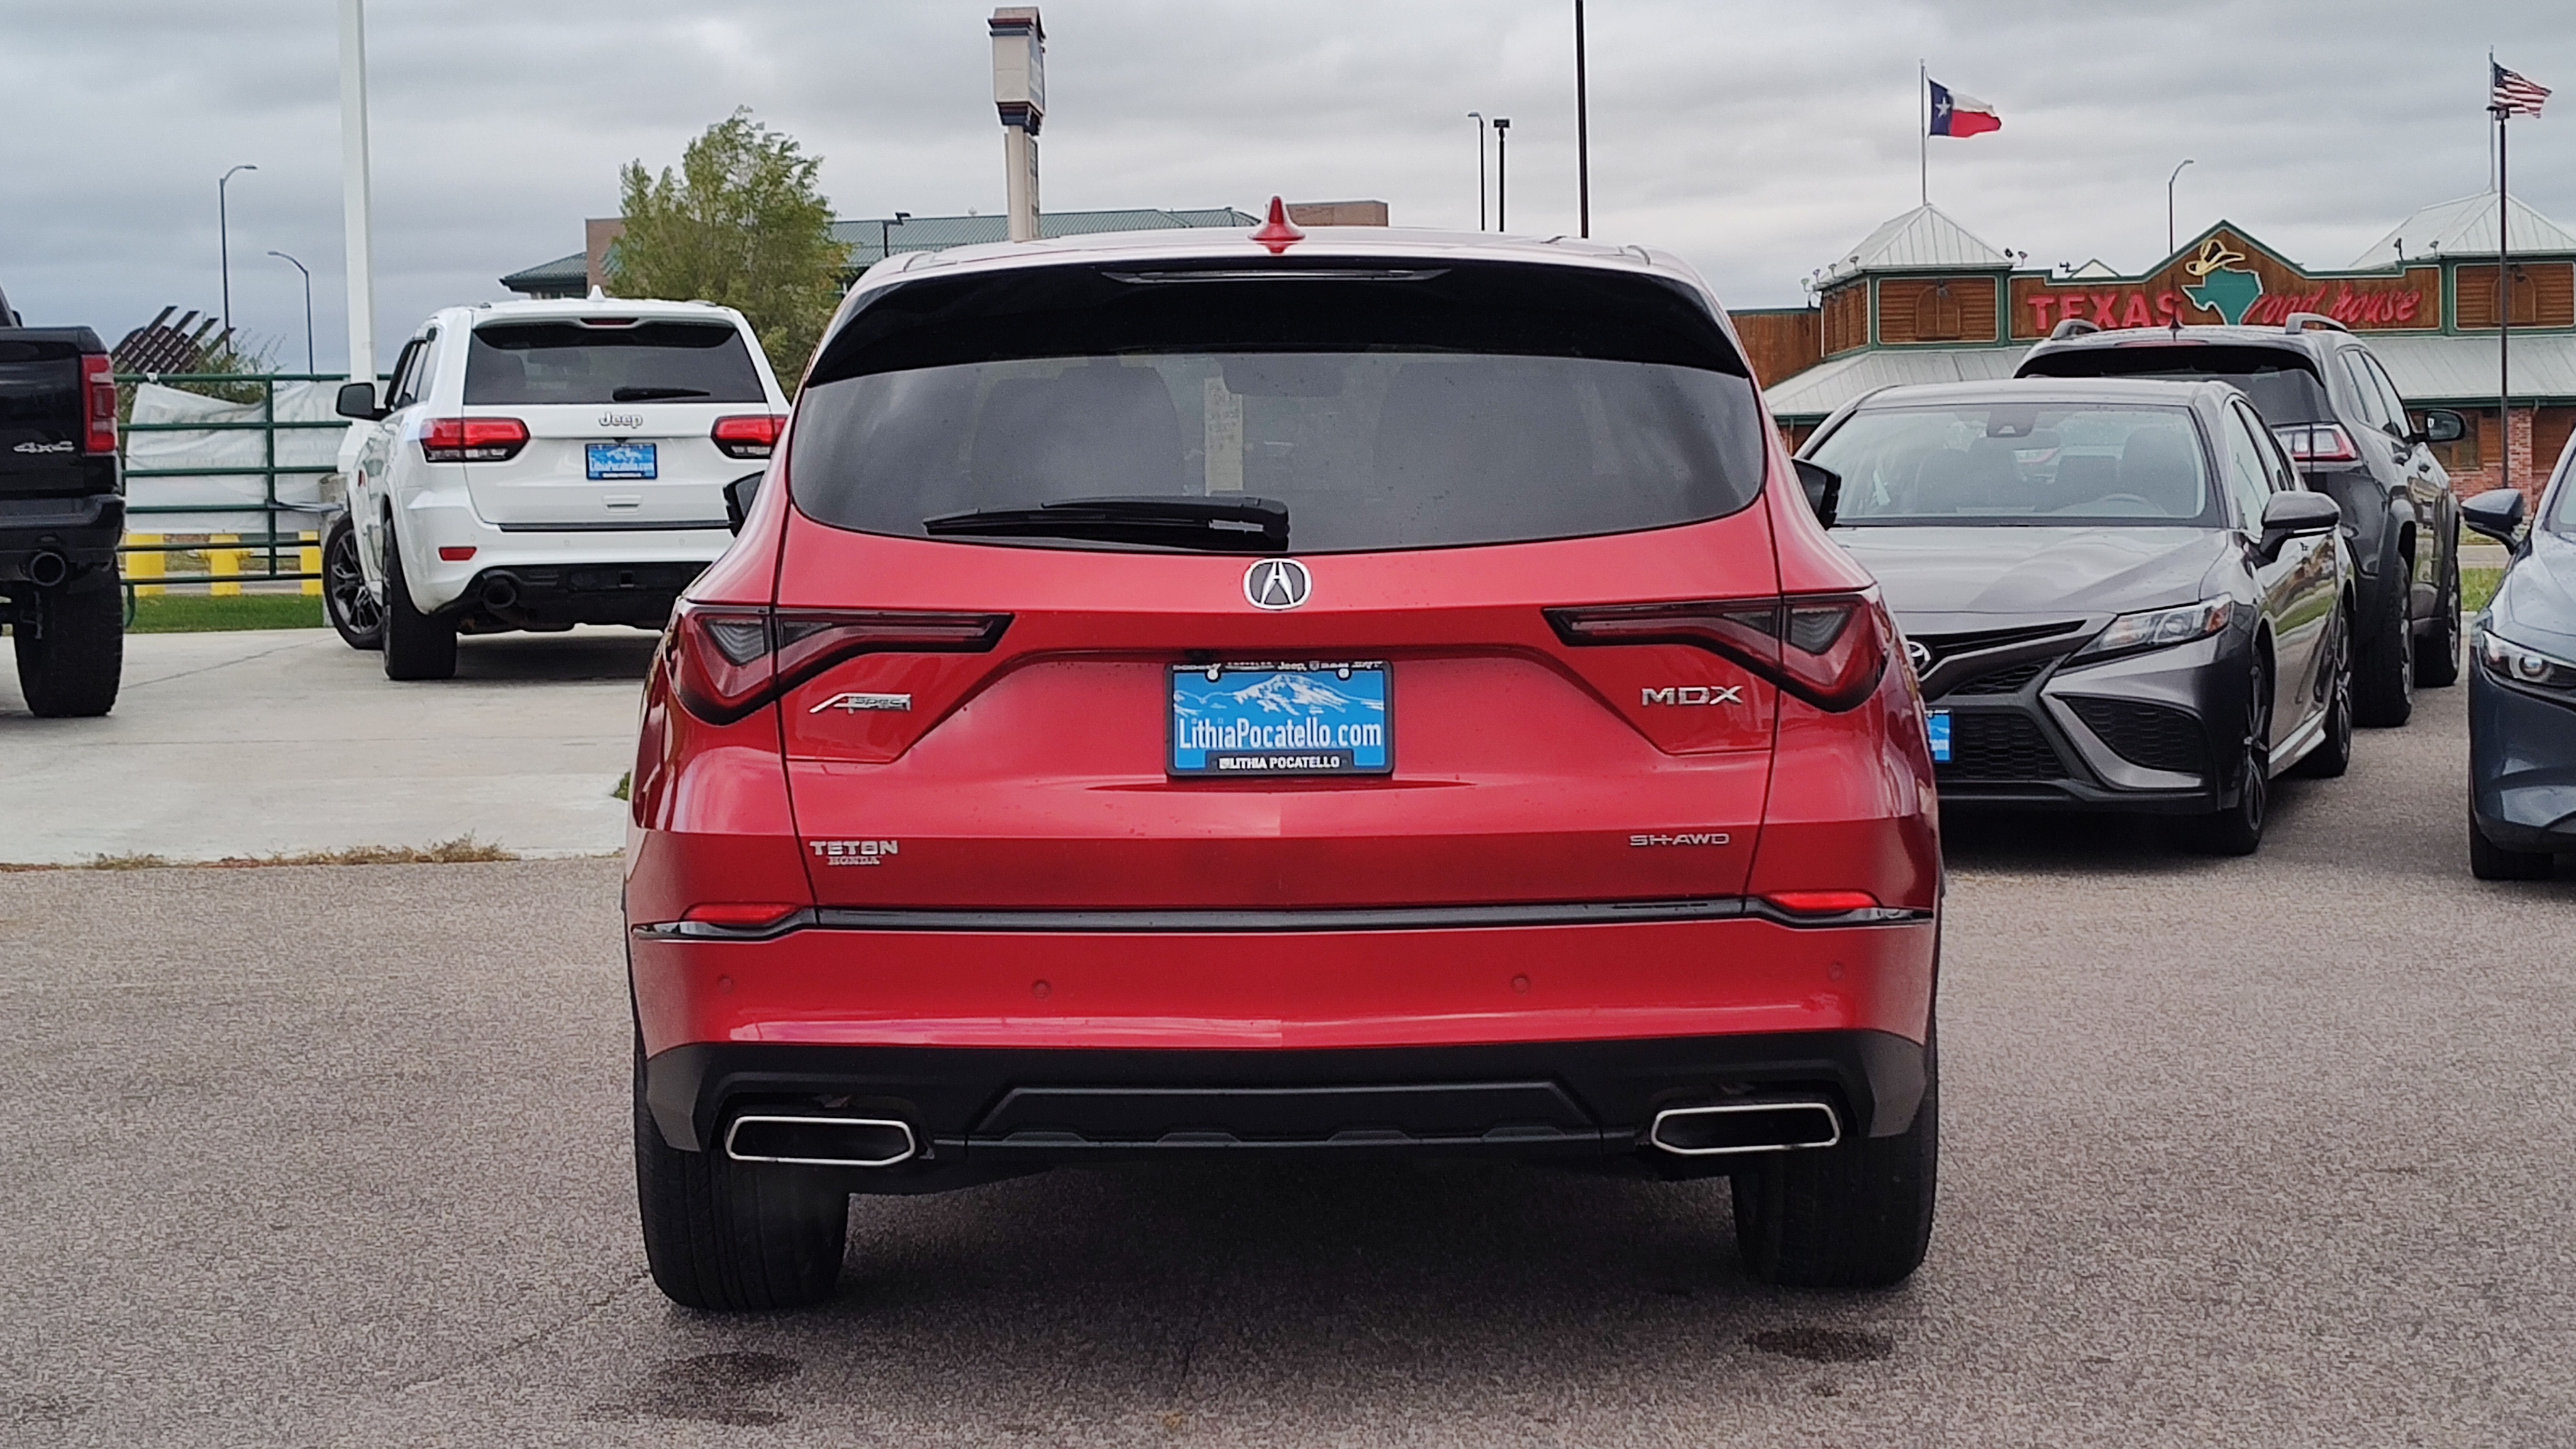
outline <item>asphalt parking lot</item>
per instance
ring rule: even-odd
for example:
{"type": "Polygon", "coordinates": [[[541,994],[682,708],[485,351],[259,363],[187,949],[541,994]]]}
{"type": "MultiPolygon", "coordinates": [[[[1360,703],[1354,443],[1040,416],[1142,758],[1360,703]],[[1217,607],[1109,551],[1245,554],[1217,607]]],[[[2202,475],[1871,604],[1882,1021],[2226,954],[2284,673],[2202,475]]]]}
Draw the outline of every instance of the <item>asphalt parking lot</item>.
{"type": "Polygon", "coordinates": [[[0,1321],[0,1440],[15,1444],[861,1444],[2522,1445],[2569,1443],[2576,1416],[2575,953],[2567,945],[2576,884],[2480,885],[2464,867],[2462,692],[2427,693],[2412,728],[2364,735],[2348,779],[2284,788],[2274,839],[2251,861],[2172,855],[2148,831],[2073,822],[1954,824],[1943,1000],[1945,1171],[1931,1260],[1906,1289],[1852,1297],[1762,1289],[1739,1274],[1721,1190],[1489,1169],[1060,1172],[940,1198],[861,1200],[842,1295],[820,1312],[729,1320],[672,1309],[645,1279],[633,1219],[615,861],[0,874],[0,1267],[12,1304],[0,1321]]]}

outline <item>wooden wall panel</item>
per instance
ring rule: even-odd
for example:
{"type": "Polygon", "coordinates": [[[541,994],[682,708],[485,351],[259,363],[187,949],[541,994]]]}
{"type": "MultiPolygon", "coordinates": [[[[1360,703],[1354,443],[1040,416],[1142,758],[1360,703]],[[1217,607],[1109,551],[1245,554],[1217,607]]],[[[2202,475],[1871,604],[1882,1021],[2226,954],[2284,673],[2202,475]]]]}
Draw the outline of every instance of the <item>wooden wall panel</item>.
{"type": "Polygon", "coordinates": [[[1991,278],[1904,278],[1882,280],[1878,285],[1879,336],[1883,344],[1996,341],[1996,282],[1991,278]]]}
{"type": "Polygon", "coordinates": [[[2549,477],[2572,434],[2576,434],[2576,408],[2560,407],[2543,407],[2536,410],[2530,465],[2531,471],[2541,479],[2549,477]]]}
{"type": "Polygon", "coordinates": [[[1729,314],[1743,342],[1757,382],[1765,389],[1816,364],[1823,356],[1821,318],[1816,308],[1739,311],[1729,314]]]}
{"type": "Polygon", "coordinates": [[[1869,342],[1868,285],[1864,282],[1844,286],[1825,294],[1822,307],[1823,351],[1828,356],[1864,346],[1869,342]]]}
{"type": "MultiPolygon", "coordinates": [[[[2514,327],[2576,327],[2576,263],[2515,263],[2514,327]]],[[[2456,326],[2462,329],[2493,329],[2497,324],[2495,266],[2460,265],[2455,272],[2456,326]]]]}

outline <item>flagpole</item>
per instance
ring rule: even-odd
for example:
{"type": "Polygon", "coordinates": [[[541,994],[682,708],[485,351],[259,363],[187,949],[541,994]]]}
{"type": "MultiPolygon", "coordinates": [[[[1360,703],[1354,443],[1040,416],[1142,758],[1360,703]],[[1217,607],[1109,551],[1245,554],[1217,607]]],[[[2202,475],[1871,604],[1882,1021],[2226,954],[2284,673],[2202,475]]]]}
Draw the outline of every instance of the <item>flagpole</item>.
{"type": "Polygon", "coordinates": [[[1928,61],[1918,59],[1918,104],[1919,200],[1920,205],[1928,206],[1928,61]]]}
{"type": "MultiPolygon", "coordinates": [[[[2491,105],[2496,120],[2498,193],[2499,197],[2498,278],[2500,461],[2500,482],[2505,486],[2515,486],[2511,473],[2509,339],[2512,292],[2509,257],[2509,236],[2507,130],[2507,109],[2501,105],[2491,105]]],[[[2491,59],[2491,89],[2493,82],[2493,63],[2491,59]]]]}

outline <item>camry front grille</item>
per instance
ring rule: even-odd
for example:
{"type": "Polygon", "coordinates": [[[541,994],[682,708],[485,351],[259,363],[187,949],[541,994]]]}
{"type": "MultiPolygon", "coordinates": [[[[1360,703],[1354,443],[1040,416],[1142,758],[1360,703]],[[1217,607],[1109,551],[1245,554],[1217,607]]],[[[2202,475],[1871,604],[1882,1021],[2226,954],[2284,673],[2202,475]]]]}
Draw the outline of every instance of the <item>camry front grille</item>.
{"type": "Polygon", "coordinates": [[[2198,775],[2206,771],[2206,749],[2202,727],[2196,716],[2174,707],[2119,699],[2073,697],[2066,701],[2084,723],[2123,759],[2146,768],[2198,775]]]}
{"type": "Polygon", "coordinates": [[[1953,715],[1951,761],[1936,768],[1936,776],[1958,780],[2013,781],[2062,779],[2067,773],[2061,759],[2033,719],[2018,711],[1976,711],[1953,715]]]}
{"type": "Polygon", "coordinates": [[[2015,664],[1972,677],[1944,691],[1944,695],[2007,695],[2017,693],[2055,662],[2054,656],[2015,664]]]}

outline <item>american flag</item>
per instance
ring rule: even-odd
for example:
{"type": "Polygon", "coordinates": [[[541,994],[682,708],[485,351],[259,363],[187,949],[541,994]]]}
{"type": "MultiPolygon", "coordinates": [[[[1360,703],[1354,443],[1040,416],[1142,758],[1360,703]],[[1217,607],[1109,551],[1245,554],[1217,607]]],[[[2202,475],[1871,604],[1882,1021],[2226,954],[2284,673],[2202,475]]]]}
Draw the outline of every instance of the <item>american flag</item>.
{"type": "Polygon", "coordinates": [[[2491,97],[2490,108],[2500,114],[2539,117],[2550,90],[2531,81],[2513,71],[2491,62],[2491,97]]]}

